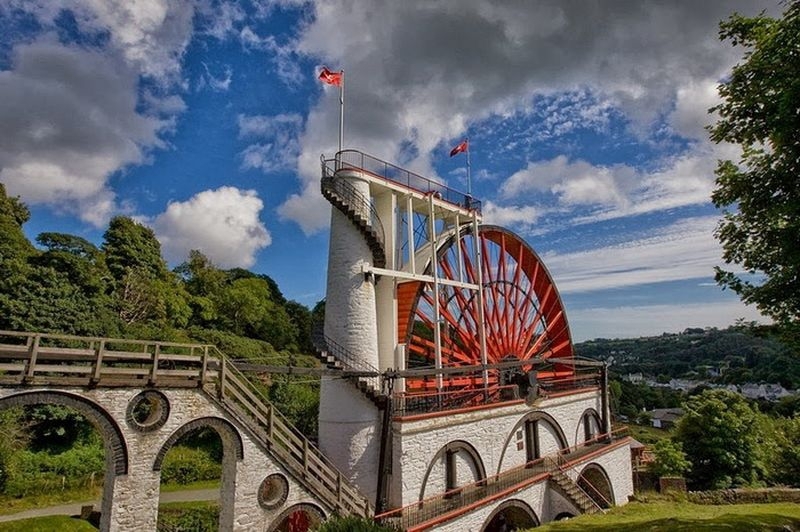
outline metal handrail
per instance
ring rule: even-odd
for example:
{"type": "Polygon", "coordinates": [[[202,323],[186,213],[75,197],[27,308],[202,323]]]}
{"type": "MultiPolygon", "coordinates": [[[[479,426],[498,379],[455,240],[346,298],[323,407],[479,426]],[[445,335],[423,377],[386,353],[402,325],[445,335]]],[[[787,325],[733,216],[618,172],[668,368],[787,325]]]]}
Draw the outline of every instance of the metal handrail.
{"type": "Polygon", "coordinates": [[[385,230],[376,209],[372,204],[369,198],[362,193],[349,182],[345,179],[336,177],[334,169],[327,165],[328,161],[321,159],[322,171],[322,188],[328,187],[334,192],[343,200],[355,209],[359,208],[369,213],[369,219],[364,221],[369,229],[375,233],[375,237],[385,255],[385,230]]]}
{"type": "Polygon", "coordinates": [[[482,202],[469,195],[451,188],[439,182],[429,179],[357,150],[344,150],[337,153],[333,161],[336,169],[350,168],[358,170],[364,170],[372,174],[423,193],[435,193],[443,200],[468,210],[474,210],[481,214],[482,202]]]}
{"type": "Polygon", "coordinates": [[[412,392],[398,392],[393,395],[393,414],[398,417],[410,416],[434,412],[440,412],[456,410],[476,406],[491,405],[495,406],[506,401],[515,401],[520,399],[518,385],[512,385],[498,386],[494,385],[489,387],[454,391],[412,392]]]}
{"type": "Polygon", "coordinates": [[[370,373],[374,375],[365,375],[357,377],[358,380],[363,382],[372,388],[377,395],[386,395],[384,389],[384,376],[377,368],[365,361],[337,342],[325,334],[322,324],[317,323],[312,326],[312,342],[316,349],[335,358],[345,370],[356,372],[370,373]]]}

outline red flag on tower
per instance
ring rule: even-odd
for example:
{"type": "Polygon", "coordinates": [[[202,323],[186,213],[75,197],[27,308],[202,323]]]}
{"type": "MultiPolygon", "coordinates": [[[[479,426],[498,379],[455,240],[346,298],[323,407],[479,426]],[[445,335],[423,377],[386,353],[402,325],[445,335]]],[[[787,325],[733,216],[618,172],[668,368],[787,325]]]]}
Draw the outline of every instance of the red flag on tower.
{"type": "Polygon", "coordinates": [[[450,152],[450,157],[452,157],[458,154],[458,153],[467,152],[469,148],[469,143],[467,139],[464,139],[460,144],[453,148],[450,152]]]}
{"type": "Polygon", "coordinates": [[[341,86],[342,82],[343,72],[335,72],[330,70],[324,66],[318,77],[324,83],[336,86],[341,86]]]}

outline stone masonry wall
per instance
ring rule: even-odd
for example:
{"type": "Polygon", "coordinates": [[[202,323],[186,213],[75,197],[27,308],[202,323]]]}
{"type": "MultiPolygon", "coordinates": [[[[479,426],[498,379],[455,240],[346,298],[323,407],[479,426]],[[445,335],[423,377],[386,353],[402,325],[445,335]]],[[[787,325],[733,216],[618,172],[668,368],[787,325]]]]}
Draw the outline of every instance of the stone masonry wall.
{"type": "MultiPolygon", "coordinates": [[[[220,531],[265,530],[279,514],[294,504],[304,503],[313,505],[328,513],[328,509],[323,507],[245,430],[197,389],[160,389],[169,402],[169,413],[163,426],[149,432],[143,432],[126,421],[127,410],[131,400],[143,390],[125,388],[75,389],[68,388],[53,390],[26,387],[17,389],[0,387],[0,400],[20,393],[45,392],[82,396],[113,416],[122,432],[129,459],[127,474],[114,476],[106,491],[113,491],[113,501],[104,500],[103,510],[111,515],[103,515],[104,530],[112,531],[151,531],[156,529],[160,483],[160,471],[152,471],[158,455],[170,437],[184,425],[200,418],[218,419],[219,425],[232,427],[232,432],[221,434],[225,448],[223,483],[221,490],[221,516],[220,531]],[[257,496],[262,480],[271,473],[279,473],[288,479],[289,489],[286,501],[271,511],[260,507],[257,496]],[[234,452],[241,438],[242,459],[237,459],[234,452]]],[[[106,473],[113,477],[113,470],[106,473]]]]}

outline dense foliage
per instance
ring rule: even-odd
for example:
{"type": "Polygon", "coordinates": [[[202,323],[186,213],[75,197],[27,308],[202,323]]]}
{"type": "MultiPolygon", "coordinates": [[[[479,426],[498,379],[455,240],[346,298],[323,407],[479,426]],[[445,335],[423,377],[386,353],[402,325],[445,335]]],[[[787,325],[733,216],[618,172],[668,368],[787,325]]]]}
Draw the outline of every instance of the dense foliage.
{"type": "MultiPolygon", "coordinates": [[[[683,333],[630,339],[598,339],[576,344],[577,356],[609,361],[611,365],[611,371],[621,376],[631,373],[641,373],[647,377],[664,382],[674,378],[688,378],[708,381],[716,384],[777,383],[789,389],[800,389],[800,366],[797,362],[796,346],[787,343],[776,328],[758,327],[751,324],[741,324],[724,329],[686,329],[683,333]]],[[[664,406],[679,406],[672,404],[664,406]]]]}
{"type": "Polygon", "coordinates": [[[736,14],[720,24],[720,38],[745,49],[743,61],[734,67],[731,74],[718,88],[723,102],[713,109],[719,114],[719,121],[710,129],[712,141],[738,144],[743,151],[739,163],[729,160],[720,161],[716,171],[717,181],[711,200],[725,213],[715,233],[723,247],[723,257],[727,263],[743,267],[747,276],[717,268],[716,279],[718,283],[735,291],[745,302],[755,304],[759,310],[780,322],[788,323],[800,321],[800,182],[797,175],[800,162],[800,143],[797,138],[800,127],[800,0],[789,1],[782,19],[773,19],[763,14],[752,18],[736,14]]]}
{"type": "MultiPolygon", "coordinates": [[[[25,236],[22,227],[29,217],[29,210],[17,199],[8,197],[0,184],[0,329],[23,330],[97,336],[124,336],[159,339],[210,341],[224,337],[231,348],[247,343],[250,356],[272,355],[279,351],[310,353],[311,313],[304,305],[286,300],[271,277],[241,269],[221,270],[199,251],[192,251],[186,261],[171,272],[162,257],[160,245],[152,230],[127,217],[119,216],[111,220],[99,248],[81,237],[55,232],[39,234],[36,247],[25,236]],[[248,339],[262,344],[248,344],[248,339]]],[[[229,352],[230,356],[243,357],[239,352],[229,352]]]]}

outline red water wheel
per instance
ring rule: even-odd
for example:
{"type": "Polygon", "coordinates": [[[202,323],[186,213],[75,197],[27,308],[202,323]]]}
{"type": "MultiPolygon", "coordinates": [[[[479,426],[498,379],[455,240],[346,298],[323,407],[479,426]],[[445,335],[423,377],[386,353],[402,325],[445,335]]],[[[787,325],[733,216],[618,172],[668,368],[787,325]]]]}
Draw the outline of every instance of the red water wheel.
{"type": "MultiPolygon", "coordinates": [[[[561,300],[552,279],[538,256],[529,245],[511,231],[495,226],[479,226],[478,242],[482,255],[481,261],[476,260],[474,236],[470,230],[463,230],[459,241],[453,236],[437,250],[438,277],[478,285],[478,268],[483,280],[483,319],[485,326],[486,359],[489,364],[510,360],[553,359],[573,357],[573,349],[568,324],[561,300]]],[[[481,364],[479,296],[477,290],[439,283],[438,300],[442,367],[473,366],[481,364]]],[[[433,283],[413,282],[401,284],[398,289],[399,329],[400,340],[407,343],[407,368],[435,367],[435,351],[434,328],[437,324],[433,283]]],[[[443,376],[442,385],[445,391],[484,388],[483,372],[476,371],[470,374],[443,376]]],[[[433,376],[406,379],[406,389],[410,392],[436,389],[437,383],[433,376]]],[[[488,385],[494,386],[502,382],[501,370],[489,370],[488,385]]],[[[433,274],[430,263],[426,273],[433,274]]]]}

